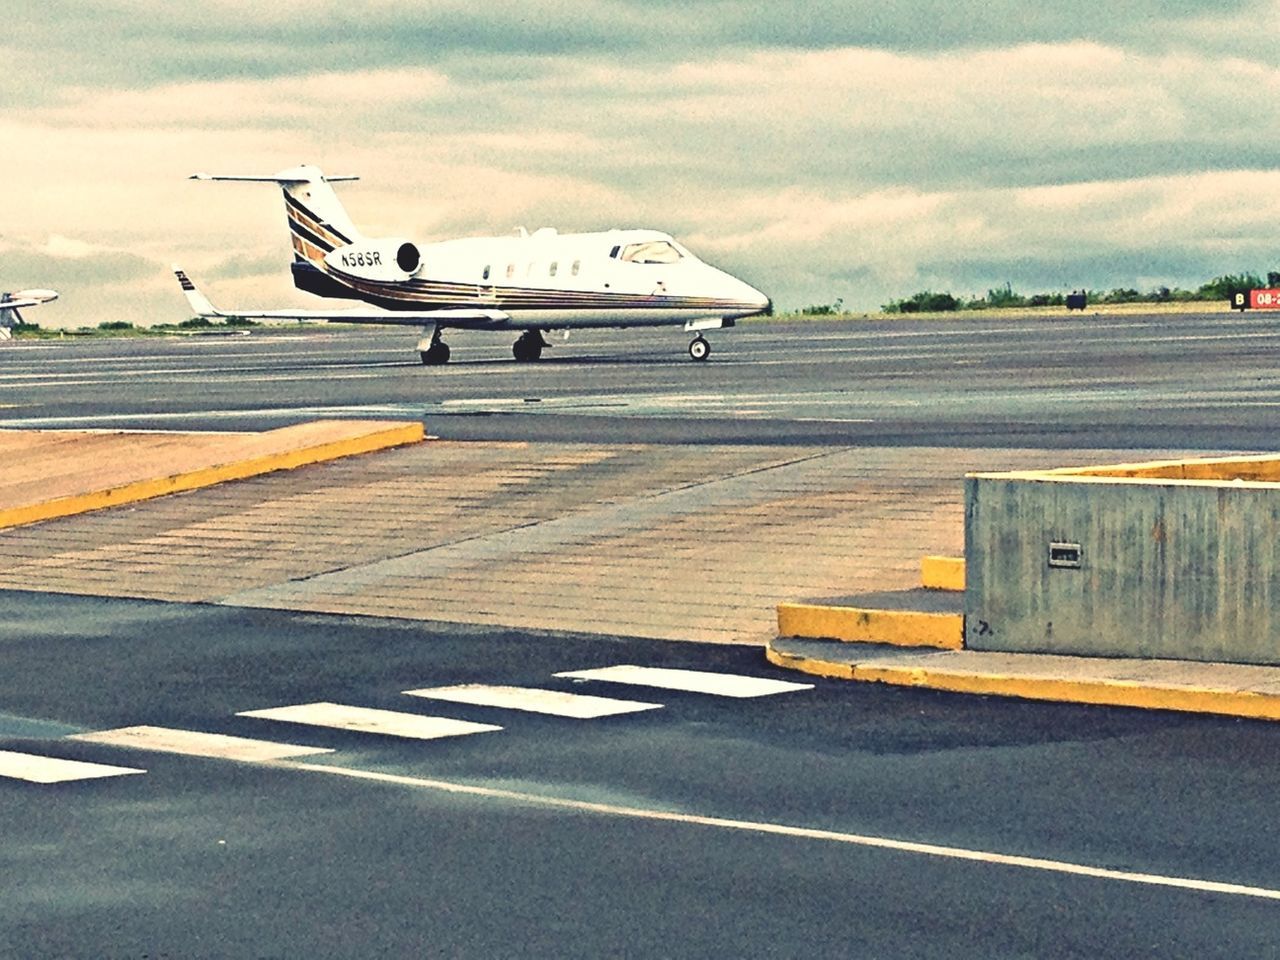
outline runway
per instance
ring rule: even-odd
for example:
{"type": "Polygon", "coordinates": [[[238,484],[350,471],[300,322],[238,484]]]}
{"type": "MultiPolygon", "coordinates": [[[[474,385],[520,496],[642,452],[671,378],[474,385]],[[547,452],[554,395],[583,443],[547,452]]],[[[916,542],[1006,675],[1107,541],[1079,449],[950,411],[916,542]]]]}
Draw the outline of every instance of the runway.
{"type": "Polygon", "coordinates": [[[992,319],[962,315],[947,321],[752,323],[714,334],[712,359],[701,365],[687,360],[679,330],[584,331],[556,345],[536,364],[516,364],[504,335],[454,332],[454,361],[441,368],[423,368],[405,331],[282,329],[237,336],[15,343],[0,352],[0,426],[84,426],[172,429],[256,429],[313,417],[421,417],[434,434],[450,439],[595,440],[604,435],[624,442],[857,444],[973,447],[1270,449],[1270,416],[1280,402],[1280,370],[1274,362],[1276,319],[1268,313],[1203,315],[1074,316],[1049,319],[992,319]]]}

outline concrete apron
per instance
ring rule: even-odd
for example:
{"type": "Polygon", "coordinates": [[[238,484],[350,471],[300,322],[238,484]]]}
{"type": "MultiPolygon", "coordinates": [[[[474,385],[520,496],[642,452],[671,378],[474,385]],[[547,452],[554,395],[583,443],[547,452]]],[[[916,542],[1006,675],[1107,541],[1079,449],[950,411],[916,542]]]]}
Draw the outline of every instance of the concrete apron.
{"type": "Polygon", "coordinates": [[[966,471],[994,465],[1028,468],[1060,462],[1054,451],[541,443],[459,443],[431,441],[153,499],[125,507],[0,530],[0,559],[14,588],[183,601],[198,601],[506,627],[763,645],[776,633],[776,605],[785,599],[900,589],[917,582],[920,552],[959,553],[962,543],[961,479],[966,471]]]}

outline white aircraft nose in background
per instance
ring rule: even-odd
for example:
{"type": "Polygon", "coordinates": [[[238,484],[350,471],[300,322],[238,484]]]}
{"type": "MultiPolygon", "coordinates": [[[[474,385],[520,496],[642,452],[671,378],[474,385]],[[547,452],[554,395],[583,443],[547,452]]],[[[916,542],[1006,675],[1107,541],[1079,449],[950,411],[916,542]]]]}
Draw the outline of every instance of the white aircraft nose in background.
{"type": "Polygon", "coordinates": [[[48,289],[34,288],[8,293],[0,293],[0,340],[11,340],[13,327],[24,322],[18,309],[37,306],[49,302],[58,298],[58,292],[48,289]]]}

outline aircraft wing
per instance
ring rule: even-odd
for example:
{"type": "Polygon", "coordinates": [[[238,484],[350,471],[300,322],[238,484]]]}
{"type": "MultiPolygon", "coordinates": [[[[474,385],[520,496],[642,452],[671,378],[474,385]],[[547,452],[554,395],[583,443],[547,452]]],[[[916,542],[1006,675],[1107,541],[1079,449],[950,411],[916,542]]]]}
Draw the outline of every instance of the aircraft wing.
{"type": "Polygon", "coordinates": [[[36,306],[57,299],[59,295],[56,291],[44,289],[25,289],[0,294],[0,310],[7,309],[11,310],[36,306]]]}
{"type": "Polygon", "coordinates": [[[510,315],[499,309],[459,308],[412,311],[393,311],[368,306],[343,309],[317,310],[290,309],[280,310],[221,310],[214,307],[180,268],[175,265],[174,271],[190,304],[198,316],[211,319],[233,317],[247,319],[295,320],[301,322],[327,322],[425,327],[438,324],[458,328],[503,328],[510,322],[510,315]]]}
{"type": "Polygon", "coordinates": [[[390,311],[369,307],[332,310],[216,310],[212,312],[200,312],[200,316],[211,318],[225,318],[291,320],[302,322],[324,322],[381,325],[428,326],[439,323],[452,327],[503,328],[511,317],[501,310],[447,309],[416,311],[390,311]]]}

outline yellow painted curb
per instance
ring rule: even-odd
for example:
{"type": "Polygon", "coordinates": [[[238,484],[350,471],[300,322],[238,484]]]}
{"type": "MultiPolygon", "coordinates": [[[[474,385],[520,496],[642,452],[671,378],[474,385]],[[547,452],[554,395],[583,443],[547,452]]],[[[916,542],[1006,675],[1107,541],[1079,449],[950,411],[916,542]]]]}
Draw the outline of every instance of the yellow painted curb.
{"type": "Polygon", "coordinates": [[[774,665],[823,678],[882,683],[951,692],[1045,701],[1223,715],[1262,720],[1280,720],[1280,696],[1250,692],[1163,686],[1111,680],[1071,680],[1006,676],[997,674],[979,675],[918,666],[896,666],[877,662],[855,663],[834,661],[776,650],[770,642],[765,649],[766,659],[774,665]]]}
{"type": "Polygon", "coordinates": [[[926,556],[921,559],[921,581],[924,588],[961,592],[965,591],[965,559],[960,557],[926,556]]]}
{"type": "Polygon", "coordinates": [[[850,663],[831,662],[817,658],[777,651],[771,643],[767,643],[765,649],[766,660],[774,665],[816,676],[831,679],[854,680],[855,665],[850,663]]]}
{"type": "Polygon", "coordinates": [[[131,482],[120,486],[8,509],[0,511],[0,529],[111,507],[258,475],[422,441],[425,436],[423,423],[415,422],[400,424],[349,438],[213,466],[168,476],[131,482]]]}
{"type": "Polygon", "coordinates": [[[858,664],[852,668],[852,679],[964,693],[1002,696],[1025,699],[1229,715],[1253,719],[1280,720],[1280,697],[1259,693],[1180,687],[1155,686],[1125,681],[1096,680],[1088,681],[971,674],[925,668],[874,664],[858,664]]]}
{"type": "Polygon", "coordinates": [[[835,639],[848,642],[870,642],[904,646],[960,650],[963,646],[963,614],[932,613],[837,606],[782,603],[777,606],[778,631],[780,636],[820,639],[835,639]]]}

